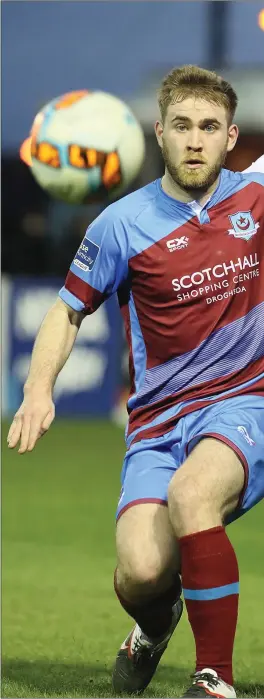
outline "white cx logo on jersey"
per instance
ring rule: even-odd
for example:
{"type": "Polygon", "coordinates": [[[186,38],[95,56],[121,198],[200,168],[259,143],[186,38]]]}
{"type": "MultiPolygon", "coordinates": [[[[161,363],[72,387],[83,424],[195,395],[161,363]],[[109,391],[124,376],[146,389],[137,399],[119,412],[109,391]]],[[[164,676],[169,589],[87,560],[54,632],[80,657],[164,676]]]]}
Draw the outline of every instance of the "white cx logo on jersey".
{"type": "Polygon", "coordinates": [[[176,238],[166,242],[168,248],[170,252],[173,252],[180,249],[185,248],[188,246],[189,238],[185,237],[187,236],[183,236],[180,238],[176,238]]]}
{"type": "Polygon", "coordinates": [[[247,430],[245,426],[241,425],[237,427],[237,430],[241,433],[244,438],[248,443],[250,446],[254,446],[255,445],[255,441],[250,437],[247,430]]]}

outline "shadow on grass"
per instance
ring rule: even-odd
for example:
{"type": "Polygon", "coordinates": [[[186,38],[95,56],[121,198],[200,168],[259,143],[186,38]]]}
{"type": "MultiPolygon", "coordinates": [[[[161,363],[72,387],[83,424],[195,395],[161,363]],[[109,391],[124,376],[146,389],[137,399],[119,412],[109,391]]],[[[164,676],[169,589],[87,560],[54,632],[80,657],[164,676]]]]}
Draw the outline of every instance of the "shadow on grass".
{"type": "MultiPolygon", "coordinates": [[[[44,660],[30,661],[13,659],[2,661],[2,697],[20,697],[19,690],[23,688],[23,696],[69,697],[73,696],[86,697],[114,697],[111,681],[111,670],[109,666],[98,663],[93,665],[81,663],[67,663],[44,660]],[[14,693],[14,683],[17,687],[17,694],[14,693]]],[[[181,667],[164,665],[159,667],[150,687],[145,692],[144,697],[171,697],[179,695],[184,686],[186,690],[190,681],[190,670],[181,667]]],[[[255,684],[237,683],[236,688],[238,697],[264,697],[264,684],[255,684]]]]}
{"type": "Polygon", "coordinates": [[[111,676],[108,668],[98,664],[92,665],[82,663],[78,664],[55,661],[36,660],[32,661],[14,659],[6,661],[2,660],[2,696],[10,696],[8,686],[16,683],[19,692],[19,686],[23,688],[23,692],[28,689],[29,695],[39,693],[38,696],[46,695],[56,697],[61,697],[72,694],[79,694],[83,697],[90,697],[103,695],[104,691],[106,696],[110,696],[111,688],[111,676]],[[7,685],[4,691],[3,684],[7,685]]]}
{"type": "MultiPolygon", "coordinates": [[[[14,697],[14,682],[17,686],[17,696],[21,696],[18,690],[23,688],[23,696],[28,691],[28,696],[32,695],[40,697],[42,696],[61,697],[77,695],[81,697],[114,697],[111,681],[111,669],[106,665],[101,664],[67,663],[41,660],[33,661],[14,659],[2,661],[2,697],[14,697]]],[[[161,697],[163,693],[163,687],[170,685],[186,684],[189,672],[181,668],[161,666],[158,671],[150,689],[145,691],[145,696],[152,697],[161,697]]]]}

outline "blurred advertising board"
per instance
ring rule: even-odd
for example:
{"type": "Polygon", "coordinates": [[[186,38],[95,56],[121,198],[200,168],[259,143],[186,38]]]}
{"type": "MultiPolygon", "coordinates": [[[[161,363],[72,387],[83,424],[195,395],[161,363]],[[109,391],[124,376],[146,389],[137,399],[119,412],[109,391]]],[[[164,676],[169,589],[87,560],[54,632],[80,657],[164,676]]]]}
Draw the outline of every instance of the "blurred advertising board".
{"type": "MultiPolygon", "coordinates": [[[[122,324],[116,297],[112,297],[91,316],[84,319],[71,354],[57,380],[54,391],[56,414],[62,416],[109,416],[116,402],[121,379],[120,373],[122,342],[122,324]]],[[[20,277],[15,279],[2,278],[2,376],[3,414],[12,414],[18,407],[23,397],[23,385],[27,377],[32,349],[37,332],[46,313],[58,296],[58,292],[64,282],[57,278],[40,279],[20,277]]]]}

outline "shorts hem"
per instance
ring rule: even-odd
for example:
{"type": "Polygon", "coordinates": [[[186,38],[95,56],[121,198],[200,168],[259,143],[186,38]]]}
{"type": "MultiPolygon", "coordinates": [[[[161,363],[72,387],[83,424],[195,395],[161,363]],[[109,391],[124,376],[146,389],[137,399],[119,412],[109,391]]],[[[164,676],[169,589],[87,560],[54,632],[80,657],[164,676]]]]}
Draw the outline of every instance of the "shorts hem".
{"type": "Polygon", "coordinates": [[[166,500],[158,498],[153,498],[149,497],[151,498],[140,498],[133,500],[128,503],[123,507],[121,509],[118,514],[116,518],[116,522],[119,522],[118,521],[122,515],[126,511],[132,507],[137,505],[139,504],[154,503],[159,504],[165,506],[169,505],[168,504],[166,500]]]}
{"type": "MultiPolygon", "coordinates": [[[[240,460],[242,464],[244,471],[244,485],[240,494],[236,510],[240,508],[243,502],[244,496],[248,485],[249,473],[249,468],[247,460],[245,456],[238,446],[231,440],[225,436],[221,434],[215,433],[203,433],[199,436],[200,438],[209,437],[215,438],[223,442],[229,446],[236,453],[240,460]]],[[[187,445],[187,453],[189,456],[189,446],[192,440],[190,440],[187,445]]]]}

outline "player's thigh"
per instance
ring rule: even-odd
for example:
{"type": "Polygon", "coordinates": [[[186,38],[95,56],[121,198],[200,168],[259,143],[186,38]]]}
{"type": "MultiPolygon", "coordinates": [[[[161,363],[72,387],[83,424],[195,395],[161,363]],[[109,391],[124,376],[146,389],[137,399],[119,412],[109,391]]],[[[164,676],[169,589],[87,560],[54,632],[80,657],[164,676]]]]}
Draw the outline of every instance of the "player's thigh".
{"type": "Polygon", "coordinates": [[[219,523],[224,521],[227,516],[237,507],[245,482],[245,474],[242,461],[234,449],[219,438],[209,437],[203,437],[195,446],[186,460],[178,470],[170,482],[168,496],[170,509],[180,513],[185,513],[186,516],[197,520],[196,526],[199,526],[199,513],[203,519],[205,509],[219,519],[219,523]]]}
{"type": "Polygon", "coordinates": [[[169,517],[168,506],[152,502],[135,505],[126,510],[117,522],[116,535],[117,561],[118,576],[131,587],[146,587],[150,585],[163,588],[172,584],[176,574],[180,569],[180,563],[178,545],[169,517]]]}
{"type": "Polygon", "coordinates": [[[177,464],[169,446],[158,441],[150,446],[147,442],[140,443],[126,454],[121,477],[122,488],[117,510],[117,549],[119,574],[140,584],[161,580],[166,575],[172,575],[166,572],[178,567],[177,546],[168,515],[167,500],[168,485],[175,471],[177,464]]]}

